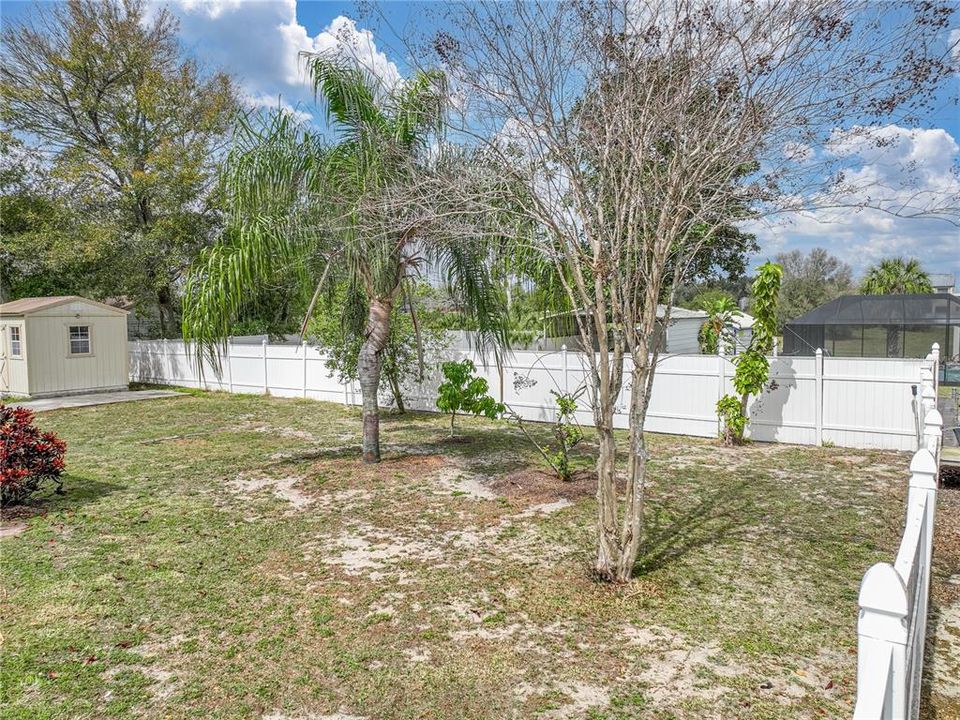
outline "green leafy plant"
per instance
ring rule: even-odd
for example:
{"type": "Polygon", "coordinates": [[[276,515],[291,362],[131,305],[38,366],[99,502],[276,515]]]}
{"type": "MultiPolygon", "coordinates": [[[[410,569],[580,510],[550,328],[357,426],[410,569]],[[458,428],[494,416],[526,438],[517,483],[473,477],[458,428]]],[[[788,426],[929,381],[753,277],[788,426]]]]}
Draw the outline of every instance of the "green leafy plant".
{"type": "Polygon", "coordinates": [[[454,437],[456,414],[483,415],[493,420],[505,412],[505,405],[495,400],[488,394],[489,386],[486,379],[475,376],[476,367],[470,359],[459,362],[447,362],[442,364],[442,371],[446,381],[438,387],[437,409],[450,414],[450,437],[454,437]]]}
{"type": "Polygon", "coordinates": [[[783,271],[780,265],[769,262],[760,266],[752,286],[755,320],[750,344],[744,352],[734,358],[736,368],[733,384],[740,396],[726,395],[717,402],[717,412],[722,424],[721,436],[725,444],[730,445],[742,443],[748,419],[747,406],[751,395],[758,395],[763,389],[769,377],[769,364],[766,355],[773,347],[777,324],[776,311],[783,271]]]}
{"type": "Polygon", "coordinates": [[[541,445],[523,424],[523,420],[519,414],[512,412],[512,417],[529,441],[534,445],[560,480],[569,482],[572,478],[572,470],[570,462],[570,452],[584,437],[583,431],[576,419],[577,400],[583,389],[574,394],[551,391],[555,398],[556,409],[553,427],[553,434],[557,446],[541,445]]]}

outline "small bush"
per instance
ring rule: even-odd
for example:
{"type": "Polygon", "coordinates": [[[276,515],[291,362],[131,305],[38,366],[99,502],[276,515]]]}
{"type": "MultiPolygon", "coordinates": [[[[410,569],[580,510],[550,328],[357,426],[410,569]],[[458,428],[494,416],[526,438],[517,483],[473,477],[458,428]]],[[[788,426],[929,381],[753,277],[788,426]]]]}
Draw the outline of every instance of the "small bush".
{"type": "Polygon", "coordinates": [[[465,360],[461,362],[447,362],[442,364],[442,371],[446,381],[439,386],[436,405],[441,411],[450,414],[450,436],[454,437],[455,419],[458,412],[462,414],[483,415],[491,419],[497,418],[505,412],[505,406],[497,401],[488,394],[489,387],[486,379],[474,376],[475,368],[473,361],[465,360]]]}
{"type": "Polygon", "coordinates": [[[44,481],[56,482],[56,492],[63,492],[60,477],[65,467],[64,456],[67,445],[53,433],[42,431],[33,424],[34,413],[27,409],[0,404],[0,506],[14,505],[22,502],[39,488],[44,481]]]}

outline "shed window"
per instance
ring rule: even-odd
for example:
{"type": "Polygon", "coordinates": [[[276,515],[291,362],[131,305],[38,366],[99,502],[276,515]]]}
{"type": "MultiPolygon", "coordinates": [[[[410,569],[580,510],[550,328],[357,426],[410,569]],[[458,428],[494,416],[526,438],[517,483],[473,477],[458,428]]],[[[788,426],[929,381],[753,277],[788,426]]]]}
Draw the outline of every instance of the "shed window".
{"type": "Polygon", "coordinates": [[[22,349],[21,328],[17,326],[10,326],[10,348],[11,356],[18,357],[22,357],[22,349]]]}
{"type": "Polygon", "coordinates": [[[90,343],[90,333],[89,326],[69,326],[70,355],[90,354],[91,350],[90,343]]]}

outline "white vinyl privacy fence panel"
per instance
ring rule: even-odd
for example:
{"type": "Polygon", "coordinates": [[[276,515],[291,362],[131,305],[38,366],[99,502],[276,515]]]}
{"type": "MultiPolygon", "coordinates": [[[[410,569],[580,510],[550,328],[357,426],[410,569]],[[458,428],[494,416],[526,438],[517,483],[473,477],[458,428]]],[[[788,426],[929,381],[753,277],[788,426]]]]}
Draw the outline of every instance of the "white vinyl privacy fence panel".
{"type": "MultiPolygon", "coordinates": [[[[828,442],[839,446],[915,450],[920,440],[918,377],[922,360],[839,358],[827,358],[817,357],[771,358],[770,389],[750,402],[748,435],[756,440],[816,445],[828,442]]],[[[326,356],[313,346],[288,344],[229,344],[219,374],[205,364],[202,375],[194,360],[193,349],[180,341],[131,341],[130,346],[131,380],[248,393],[311,398],[359,406],[361,399],[357,383],[340,383],[326,366],[326,356]]],[[[652,432],[713,437],[719,432],[715,404],[722,395],[735,392],[732,381],[735,366],[723,356],[667,355],[659,359],[645,427],[652,432]]],[[[580,353],[561,350],[549,352],[517,351],[499,367],[470,351],[448,351],[449,359],[471,358],[490,384],[491,392],[527,420],[552,421],[555,400],[550,391],[573,391],[585,383],[585,359],[580,353]]],[[[440,379],[438,358],[423,384],[404,388],[407,407],[432,411],[440,379]]],[[[625,387],[614,423],[623,429],[628,426],[629,387],[625,387]]],[[[586,397],[580,401],[580,422],[593,422],[586,397]]]]}

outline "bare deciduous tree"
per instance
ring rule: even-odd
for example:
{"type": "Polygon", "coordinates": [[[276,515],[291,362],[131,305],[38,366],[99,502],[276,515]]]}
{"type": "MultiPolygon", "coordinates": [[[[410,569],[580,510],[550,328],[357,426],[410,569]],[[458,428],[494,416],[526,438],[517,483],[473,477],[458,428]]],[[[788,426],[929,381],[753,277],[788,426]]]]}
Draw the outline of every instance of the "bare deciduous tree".
{"type": "MultiPolygon", "coordinates": [[[[693,261],[723,225],[761,214],[824,205],[869,206],[900,214],[957,217],[952,199],[915,196],[906,201],[885,193],[867,194],[858,183],[869,179],[843,173],[843,154],[822,150],[853,138],[870,140],[872,129],[892,120],[908,123],[950,71],[950,51],[943,36],[951,12],[945,3],[898,4],[784,0],[736,2],[696,0],[603,0],[577,3],[472,3],[455,8],[448,19],[451,30],[434,36],[432,46],[446,65],[462,115],[461,133],[479,146],[487,162],[487,190],[480,202],[523,222],[522,244],[555,266],[572,306],[588,320],[579,327],[586,348],[593,337],[601,339],[597,354],[587,353],[590,398],[598,437],[598,546],[595,568],[600,577],[618,582],[630,579],[641,546],[644,491],[648,459],[644,428],[663,327],[670,321],[669,302],[693,261]],[[619,468],[613,419],[622,395],[629,399],[629,444],[625,468],[619,468]],[[658,320],[658,303],[668,304],[658,320]]],[[[474,192],[480,182],[465,183],[474,192]]]]}

